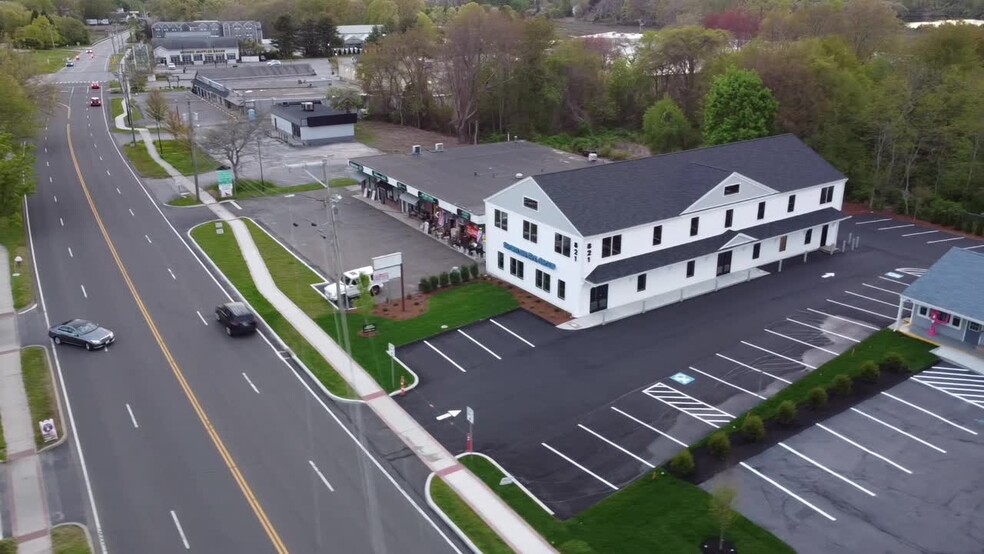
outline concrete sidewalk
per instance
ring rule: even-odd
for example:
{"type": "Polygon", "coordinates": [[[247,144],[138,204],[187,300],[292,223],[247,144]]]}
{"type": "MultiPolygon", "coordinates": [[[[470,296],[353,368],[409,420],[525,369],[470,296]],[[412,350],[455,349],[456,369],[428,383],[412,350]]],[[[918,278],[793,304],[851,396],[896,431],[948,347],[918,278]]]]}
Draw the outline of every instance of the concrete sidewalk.
{"type": "MultiPolygon", "coordinates": [[[[486,485],[466,468],[392,399],[361,366],[354,361],[329,335],[279,290],[266,266],[246,225],[207,193],[202,190],[201,199],[216,215],[230,226],[246,261],[252,278],[258,290],[327,361],[337,370],[353,389],[388,427],[412,450],[429,469],[445,481],[515,552],[527,553],[556,552],[553,548],[486,485]]],[[[153,145],[153,135],[146,129],[138,129],[151,157],[172,176],[177,184],[194,194],[194,185],[160,157],[153,145]]],[[[125,120],[123,115],[117,118],[117,126],[122,128],[125,120]]]]}
{"type": "Polygon", "coordinates": [[[8,251],[0,246],[0,416],[7,445],[7,462],[4,469],[7,473],[8,490],[2,495],[9,508],[12,529],[1,534],[12,536],[18,543],[18,553],[23,554],[35,554],[50,553],[52,549],[49,521],[41,467],[34,439],[34,422],[30,413],[21,370],[21,354],[11,288],[8,251]]]}

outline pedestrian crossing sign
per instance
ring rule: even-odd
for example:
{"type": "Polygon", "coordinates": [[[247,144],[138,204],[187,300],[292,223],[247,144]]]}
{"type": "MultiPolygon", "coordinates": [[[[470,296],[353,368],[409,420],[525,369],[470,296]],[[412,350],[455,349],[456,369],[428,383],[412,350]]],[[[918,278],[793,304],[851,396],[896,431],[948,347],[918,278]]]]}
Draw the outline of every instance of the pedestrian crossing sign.
{"type": "Polygon", "coordinates": [[[670,378],[678,383],[684,385],[688,385],[696,379],[692,377],[683,373],[677,373],[670,377],[670,378]]]}

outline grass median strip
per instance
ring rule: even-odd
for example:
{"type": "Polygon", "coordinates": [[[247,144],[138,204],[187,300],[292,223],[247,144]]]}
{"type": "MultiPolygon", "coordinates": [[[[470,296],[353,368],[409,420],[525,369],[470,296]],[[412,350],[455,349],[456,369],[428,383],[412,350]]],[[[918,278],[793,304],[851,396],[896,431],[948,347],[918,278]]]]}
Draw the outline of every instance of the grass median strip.
{"type": "MultiPolygon", "coordinates": [[[[40,347],[29,347],[21,350],[21,365],[23,381],[33,422],[37,422],[49,419],[55,419],[55,428],[63,431],[62,423],[59,419],[56,399],[45,349],[40,347]]],[[[40,429],[35,423],[34,428],[34,434],[36,445],[40,450],[45,444],[40,429]]]]}
{"type": "Polygon", "coordinates": [[[33,266],[28,245],[25,225],[21,217],[16,218],[9,218],[4,222],[0,222],[0,243],[7,249],[11,274],[11,287],[15,310],[21,310],[34,303],[34,293],[33,266]],[[19,255],[22,260],[20,267],[16,266],[14,260],[19,255]]]}
{"type": "Polygon", "coordinates": [[[514,552],[443,480],[435,476],[430,482],[430,491],[433,501],[484,554],[508,554],[514,552]]]}
{"type": "Polygon", "coordinates": [[[87,539],[85,533],[81,527],[71,524],[55,526],[51,531],[53,554],[91,554],[91,550],[87,539]]]}
{"type": "MultiPolygon", "coordinates": [[[[161,157],[183,175],[187,176],[194,175],[195,171],[190,149],[174,140],[153,141],[161,157]]],[[[166,170],[155,161],[148,152],[143,141],[139,141],[135,144],[125,144],[124,152],[138,173],[144,177],[153,178],[166,178],[170,177],[166,170]]],[[[196,148],[196,161],[199,174],[210,172],[219,167],[218,163],[202,150],[196,148]]]]}

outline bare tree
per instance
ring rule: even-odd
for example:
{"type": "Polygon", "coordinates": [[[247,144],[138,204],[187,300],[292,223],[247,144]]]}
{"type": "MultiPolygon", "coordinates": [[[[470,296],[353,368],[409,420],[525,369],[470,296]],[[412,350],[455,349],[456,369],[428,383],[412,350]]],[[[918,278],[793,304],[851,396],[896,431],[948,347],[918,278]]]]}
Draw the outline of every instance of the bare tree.
{"type": "Polygon", "coordinates": [[[264,129],[263,120],[258,118],[254,121],[250,121],[241,117],[237,117],[228,123],[213,128],[206,132],[202,140],[202,146],[208,151],[216,154],[222,159],[228,162],[233,172],[234,187],[233,194],[238,180],[238,172],[243,160],[244,154],[249,153],[256,143],[255,139],[264,129]]]}
{"type": "Polygon", "coordinates": [[[191,139],[190,128],[183,120],[179,111],[176,109],[172,111],[168,111],[167,115],[163,121],[164,128],[178,143],[189,148],[191,147],[191,139]]]}
{"type": "Polygon", "coordinates": [[[358,109],[362,106],[362,97],[358,90],[346,87],[333,88],[326,96],[326,103],[333,109],[350,113],[358,109]]]}
{"type": "Polygon", "coordinates": [[[148,94],[146,102],[146,110],[148,115],[155,121],[157,126],[158,142],[160,142],[161,138],[160,134],[162,123],[168,116],[170,112],[168,103],[164,94],[158,89],[154,89],[148,94]]]}

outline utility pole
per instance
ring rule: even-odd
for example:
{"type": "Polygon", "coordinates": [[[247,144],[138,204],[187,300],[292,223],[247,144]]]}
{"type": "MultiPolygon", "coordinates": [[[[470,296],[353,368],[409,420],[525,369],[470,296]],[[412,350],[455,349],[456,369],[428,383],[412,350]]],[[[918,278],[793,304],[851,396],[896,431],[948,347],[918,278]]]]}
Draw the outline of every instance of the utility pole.
{"type": "MultiPolygon", "coordinates": [[[[328,161],[326,157],[322,162],[323,174],[323,184],[328,194],[325,199],[325,205],[332,232],[334,253],[337,264],[336,271],[336,297],[341,305],[341,282],[343,275],[343,264],[340,251],[339,240],[335,218],[336,208],[333,195],[328,186],[328,161]]],[[[344,306],[339,306],[339,311],[341,323],[343,347],[351,356],[351,346],[346,312],[348,307],[349,300],[346,295],[344,306]]]]}
{"type": "Polygon", "coordinates": [[[187,102],[188,111],[189,141],[193,166],[195,189],[196,200],[201,203],[196,153],[195,155],[194,126],[193,115],[191,107],[191,102],[189,99],[187,102]]]}
{"type": "Polygon", "coordinates": [[[126,74],[125,55],[124,55],[120,63],[120,78],[124,96],[123,100],[126,104],[127,112],[128,125],[131,131],[132,144],[136,145],[135,129],[133,123],[132,111],[133,111],[129,89],[129,85],[126,74]]]}
{"type": "Polygon", "coordinates": [[[257,136],[257,145],[259,166],[261,179],[261,188],[264,184],[263,165],[262,159],[261,144],[261,136],[257,136]]]}

